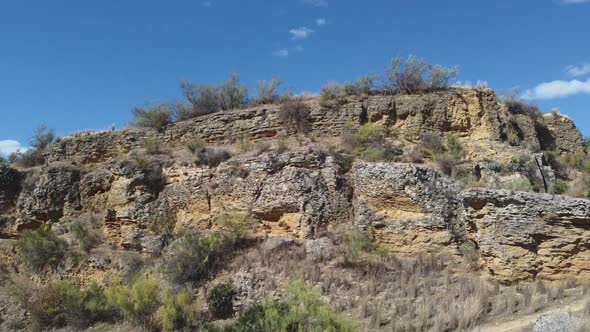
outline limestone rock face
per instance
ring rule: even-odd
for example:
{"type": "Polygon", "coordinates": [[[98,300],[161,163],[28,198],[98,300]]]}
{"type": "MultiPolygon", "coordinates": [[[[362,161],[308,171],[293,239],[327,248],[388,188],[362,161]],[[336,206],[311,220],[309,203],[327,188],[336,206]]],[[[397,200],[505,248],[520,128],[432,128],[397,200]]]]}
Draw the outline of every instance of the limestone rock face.
{"type": "Polygon", "coordinates": [[[543,118],[546,125],[549,140],[548,145],[552,146],[562,152],[571,153],[577,152],[581,147],[583,143],[583,138],[573,121],[567,117],[556,113],[547,113],[543,118]]]}
{"type": "MultiPolygon", "coordinates": [[[[27,178],[19,188],[0,188],[0,238],[17,237],[23,229],[47,222],[54,224],[83,213],[89,213],[104,219],[103,232],[106,240],[122,248],[158,254],[165,240],[148,227],[157,219],[173,213],[177,229],[216,230],[215,219],[222,214],[237,212],[249,215],[256,224],[257,234],[263,237],[281,237],[298,245],[305,240],[307,252],[316,260],[326,259],[336,250],[325,235],[337,223],[352,224],[364,229],[374,229],[377,240],[386,248],[402,256],[447,251],[460,260],[464,246],[479,253],[479,265],[493,277],[508,282],[533,278],[556,279],[566,276],[586,276],[590,270],[590,201],[540,194],[515,193],[499,190],[466,190],[457,182],[425,166],[398,163],[344,162],[341,157],[309,148],[280,153],[275,151],[237,155],[215,167],[199,166],[180,153],[148,157],[131,154],[125,159],[120,155],[142,146],[146,137],[154,136],[175,148],[198,136],[209,142],[229,142],[236,138],[271,138],[287,132],[280,122],[280,105],[265,105],[248,109],[216,113],[169,125],[161,134],[152,130],[136,129],[76,135],[52,144],[47,153],[47,165],[17,173],[27,178]]],[[[539,116],[509,113],[491,90],[452,89],[444,92],[415,95],[349,97],[345,104],[336,109],[323,108],[316,99],[304,100],[311,107],[310,120],[314,135],[324,137],[340,135],[345,126],[358,127],[368,122],[380,124],[409,144],[425,132],[455,135],[465,144],[468,162],[473,162],[483,181],[498,183],[503,175],[501,163],[508,163],[520,150],[515,145],[575,152],[582,146],[581,135],[570,120],[558,114],[539,116]]],[[[520,166],[537,187],[550,189],[556,177],[541,155],[534,155],[533,160],[520,166]]]]}
{"type": "Polygon", "coordinates": [[[481,263],[490,274],[496,278],[509,281],[529,279],[535,277],[547,279],[558,279],[567,276],[588,276],[590,264],[590,201],[546,194],[517,193],[501,190],[477,190],[464,192],[462,195],[468,222],[468,235],[478,244],[481,257],[481,263]]]}
{"type": "Polygon", "coordinates": [[[354,184],[354,223],[365,228],[372,225],[376,230],[377,236],[381,242],[394,251],[408,254],[438,250],[453,247],[453,243],[463,240],[465,236],[464,217],[461,203],[458,197],[460,190],[458,184],[430,169],[418,167],[409,164],[356,162],[353,167],[351,176],[354,184]]]}
{"type": "MultiPolygon", "coordinates": [[[[416,95],[349,97],[345,104],[335,109],[323,108],[316,99],[305,100],[311,110],[309,122],[315,135],[322,136],[339,136],[346,125],[359,126],[367,122],[378,122],[407,139],[416,139],[424,132],[449,133],[475,141],[499,141],[517,145],[548,149],[556,149],[562,152],[574,152],[582,146],[582,137],[572,121],[558,114],[540,117],[524,114],[513,114],[500,104],[492,90],[453,89],[441,92],[416,95]]],[[[47,156],[49,162],[70,160],[79,163],[98,163],[141,146],[146,136],[158,137],[164,142],[182,144],[196,137],[212,142],[227,142],[238,137],[259,138],[275,137],[285,131],[279,117],[280,105],[264,105],[242,110],[219,112],[176,123],[168,126],[162,134],[149,129],[130,129],[93,133],[84,133],[65,138],[50,147],[47,156]]]]}
{"type": "Polygon", "coordinates": [[[280,155],[267,154],[242,160],[238,164],[230,161],[222,164],[214,170],[195,170],[175,171],[170,177],[171,183],[162,194],[168,205],[178,210],[178,223],[208,227],[213,216],[230,211],[243,211],[252,213],[260,222],[264,232],[274,235],[289,235],[305,238],[314,237],[325,231],[329,223],[338,219],[345,220],[350,210],[350,189],[347,185],[343,168],[332,157],[317,153],[288,153],[280,155]]]}
{"type": "Polygon", "coordinates": [[[17,204],[18,211],[24,215],[40,221],[49,221],[56,222],[63,216],[81,208],[79,187],[80,177],[80,170],[74,167],[65,165],[55,165],[47,168],[34,182],[31,188],[24,188],[19,197],[17,204]]]}

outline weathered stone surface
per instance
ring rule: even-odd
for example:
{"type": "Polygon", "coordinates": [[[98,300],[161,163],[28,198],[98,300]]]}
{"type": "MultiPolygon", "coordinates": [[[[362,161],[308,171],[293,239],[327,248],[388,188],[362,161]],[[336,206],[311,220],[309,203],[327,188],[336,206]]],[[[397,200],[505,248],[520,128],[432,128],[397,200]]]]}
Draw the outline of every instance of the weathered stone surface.
{"type": "Polygon", "coordinates": [[[6,164],[0,162],[0,211],[7,211],[14,207],[16,198],[20,189],[20,182],[23,176],[20,172],[6,164]]]}
{"type": "Polygon", "coordinates": [[[562,152],[569,153],[576,153],[582,146],[583,142],[583,138],[580,132],[575,125],[575,123],[570,118],[554,112],[543,115],[543,117],[549,138],[546,144],[549,147],[555,148],[562,152]]]}
{"type": "Polygon", "coordinates": [[[462,194],[468,221],[468,236],[478,244],[482,265],[490,274],[496,278],[508,281],[521,280],[539,277],[546,279],[559,279],[567,276],[590,277],[590,201],[546,194],[514,193],[503,190],[483,190],[467,191],[462,194]]]}
{"type": "Polygon", "coordinates": [[[535,321],[533,325],[532,332],[572,332],[579,331],[582,321],[569,312],[564,310],[554,310],[545,313],[539,316],[535,321]]]}
{"type": "Polygon", "coordinates": [[[354,189],[354,223],[365,228],[371,226],[376,229],[377,236],[382,243],[395,252],[408,254],[433,251],[451,247],[454,242],[460,241],[465,238],[464,217],[461,202],[458,196],[460,189],[459,185],[433,170],[408,164],[356,162],[353,167],[351,173],[354,189]]]}
{"type": "MultiPolygon", "coordinates": [[[[498,103],[496,96],[492,90],[451,89],[447,91],[418,95],[375,96],[365,97],[349,97],[345,104],[336,109],[325,109],[314,99],[305,100],[311,108],[310,121],[314,135],[329,136],[339,135],[348,122],[358,126],[368,121],[381,123],[406,138],[415,139],[423,132],[453,133],[471,140],[510,141],[514,144],[534,147],[554,148],[564,152],[574,152],[581,147],[582,139],[580,133],[569,119],[556,114],[550,116],[534,118],[530,115],[509,113],[506,108],[498,103]]],[[[239,137],[261,138],[266,137],[275,137],[284,130],[279,117],[280,105],[264,105],[247,109],[214,113],[170,125],[162,134],[151,130],[129,129],[118,131],[80,134],[62,139],[51,147],[46,156],[49,162],[67,160],[82,163],[94,163],[103,161],[141,146],[146,136],[155,136],[166,142],[182,144],[198,136],[208,141],[230,141],[239,137]]]]}
{"type": "Polygon", "coordinates": [[[20,194],[17,204],[18,211],[24,215],[40,221],[51,221],[56,222],[65,214],[70,213],[81,208],[80,201],[79,185],[80,179],[80,170],[75,167],[66,165],[53,165],[42,171],[32,188],[25,188],[20,194]]]}
{"type": "Polygon", "coordinates": [[[333,241],[326,237],[322,237],[324,238],[307,240],[305,244],[306,253],[312,260],[317,261],[326,261],[331,259],[335,256],[336,252],[336,248],[333,241]]]}
{"type": "Polygon", "coordinates": [[[226,212],[236,210],[252,213],[260,221],[262,230],[270,235],[288,235],[307,238],[321,235],[331,221],[347,219],[350,208],[350,189],[347,185],[344,169],[332,157],[317,153],[300,153],[268,154],[244,159],[236,163],[231,161],[223,163],[215,169],[197,169],[169,170],[170,185],[162,193],[170,206],[179,211],[177,215],[179,224],[209,227],[211,217],[226,212]]]}

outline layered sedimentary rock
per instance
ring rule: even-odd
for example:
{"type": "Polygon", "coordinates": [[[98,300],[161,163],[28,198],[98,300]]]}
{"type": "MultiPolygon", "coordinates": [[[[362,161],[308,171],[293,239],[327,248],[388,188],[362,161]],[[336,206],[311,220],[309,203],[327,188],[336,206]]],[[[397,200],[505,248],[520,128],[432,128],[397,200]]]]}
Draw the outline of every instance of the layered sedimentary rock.
{"type": "MultiPolygon", "coordinates": [[[[149,227],[167,212],[174,214],[177,228],[215,229],[216,216],[235,211],[247,214],[256,222],[256,231],[262,236],[278,236],[302,239],[320,238],[335,224],[344,223],[375,231],[377,240],[391,251],[402,255],[449,252],[460,260],[466,243],[478,256],[478,264],[493,277],[507,282],[535,278],[555,279],[570,276],[586,277],[590,268],[590,201],[540,194],[515,193],[499,190],[466,190],[457,182],[427,167],[401,163],[375,163],[358,161],[351,165],[332,154],[301,148],[283,153],[275,151],[237,155],[215,167],[200,166],[190,159],[179,159],[173,154],[151,158],[126,153],[143,145],[146,137],[156,136],[171,146],[182,144],[198,136],[210,142],[225,142],[237,138],[269,138],[286,133],[279,119],[280,105],[266,105],[253,108],[213,114],[173,124],[161,133],[140,129],[83,134],[63,139],[51,146],[47,154],[47,165],[18,171],[2,165],[0,193],[0,238],[16,238],[26,229],[47,223],[58,226],[87,214],[100,219],[105,239],[114,245],[130,250],[158,253],[165,241],[149,227]]],[[[423,95],[352,97],[338,109],[323,108],[316,99],[306,100],[311,109],[310,119],[315,137],[336,136],[347,126],[359,126],[367,122],[377,122],[388,128],[391,134],[411,143],[424,132],[451,133],[463,140],[470,162],[488,159],[511,149],[510,143],[571,153],[582,147],[581,136],[570,120],[557,114],[538,116],[510,113],[498,103],[493,91],[460,89],[423,95]]],[[[490,177],[500,163],[487,160],[477,163],[480,177],[490,177]]]]}
{"type": "MultiPolygon", "coordinates": [[[[423,132],[452,133],[473,141],[506,141],[512,144],[547,149],[556,149],[563,152],[574,152],[582,146],[582,137],[571,121],[565,117],[557,114],[541,117],[524,114],[513,114],[500,104],[492,90],[455,89],[436,93],[413,95],[349,97],[346,103],[336,108],[326,108],[321,106],[317,99],[305,100],[311,110],[309,121],[316,136],[330,136],[339,135],[345,126],[359,126],[366,122],[379,122],[401,137],[415,141],[423,132]]],[[[66,160],[82,163],[100,162],[143,145],[146,136],[155,136],[166,142],[182,144],[196,137],[213,142],[231,141],[239,137],[254,138],[276,137],[280,133],[288,134],[283,127],[279,117],[280,105],[264,105],[247,109],[214,113],[170,125],[161,133],[149,130],[129,129],[96,133],[81,133],[61,140],[52,146],[47,155],[49,162],[66,160]]]]}
{"type": "Polygon", "coordinates": [[[453,250],[454,244],[465,238],[464,215],[459,197],[460,187],[446,177],[430,169],[417,167],[409,164],[373,163],[357,162],[351,172],[354,190],[354,223],[364,228],[374,227],[381,243],[393,251],[409,254],[440,251],[446,249],[453,250]]]}
{"type": "Polygon", "coordinates": [[[269,153],[226,161],[216,168],[159,164],[135,165],[127,161],[112,161],[83,175],[71,166],[50,166],[40,172],[35,185],[20,192],[14,209],[2,214],[1,237],[15,237],[23,229],[44,222],[55,224],[71,219],[82,213],[94,213],[104,219],[104,231],[106,239],[124,248],[155,252],[162,246],[162,240],[149,231],[150,218],[164,208],[175,212],[178,228],[214,229],[213,219],[226,212],[241,211],[255,217],[259,234],[266,236],[288,236],[294,238],[320,238],[331,225],[344,222],[366,229],[373,228],[378,241],[391,251],[403,255],[448,252],[461,259],[463,244],[471,243],[479,255],[478,263],[491,277],[508,282],[535,278],[558,279],[569,277],[590,277],[590,201],[545,194],[523,193],[486,189],[466,190],[449,178],[431,169],[410,164],[355,162],[350,170],[331,156],[315,152],[291,152],[279,155],[269,153]],[[150,179],[151,172],[160,173],[166,180],[156,192],[150,179]]]}
{"type": "Polygon", "coordinates": [[[560,279],[566,277],[590,277],[590,200],[578,199],[546,194],[516,193],[500,190],[465,191],[462,195],[467,218],[469,236],[478,244],[481,257],[481,264],[492,276],[505,280],[521,280],[539,277],[546,279],[560,279]]]}

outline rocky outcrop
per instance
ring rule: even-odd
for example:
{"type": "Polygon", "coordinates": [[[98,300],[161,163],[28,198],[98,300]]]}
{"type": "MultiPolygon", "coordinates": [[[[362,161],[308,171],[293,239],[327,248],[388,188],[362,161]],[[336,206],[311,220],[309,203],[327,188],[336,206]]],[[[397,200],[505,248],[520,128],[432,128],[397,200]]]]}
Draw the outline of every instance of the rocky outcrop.
{"type": "Polygon", "coordinates": [[[492,276],[505,281],[523,280],[538,277],[545,279],[560,279],[566,277],[590,277],[590,201],[546,194],[518,193],[500,190],[465,191],[462,195],[468,222],[468,236],[478,245],[481,259],[480,263],[492,276]]]}
{"type": "Polygon", "coordinates": [[[20,194],[17,204],[18,212],[27,218],[31,218],[43,222],[47,221],[56,222],[64,215],[81,208],[79,190],[80,170],[74,167],[67,165],[52,165],[39,175],[32,175],[29,187],[25,186],[20,194]]]}
{"type": "Polygon", "coordinates": [[[460,186],[439,173],[430,169],[415,166],[410,164],[357,162],[353,167],[351,173],[354,189],[354,223],[364,228],[374,227],[379,241],[394,252],[409,254],[440,251],[446,249],[453,250],[454,244],[465,239],[464,215],[459,197],[460,186]]]}
{"type": "Polygon", "coordinates": [[[546,129],[546,134],[545,139],[549,141],[544,145],[556,149],[561,152],[570,153],[576,153],[583,145],[583,138],[573,121],[569,118],[556,112],[544,114],[543,119],[546,129]]]}
{"type": "Polygon", "coordinates": [[[212,217],[228,211],[241,211],[252,213],[259,221],[262,232],[274,235],[291,235],[296,237],[307,238],[322,234],[331,222],[348,219],[350,208],[350,189],[347,184],[343,167],[333,157],[318,153],[287,153],[282,155],[266,154],[234,162],[227,162],[212,170],[196,170],[188,168],[170,169],[168,175],[171,184],[162,192],[161,199],[166,199],[168,206],[178,211],[177,215],[178,223],[182,225],[198,225],[209,228],[212,217]]]}
{"type": "MultiPolygon", "coordinates": [[[[311,110],[309,121],[315,136],[339,136],[346,125],[360,126],[366,122],[378,122],[389,128],[399,136],[415,141],[423,132],[452,133],[473,141],[496,141],[537,148],[554,149],[564,152],[574,152],[582,146],[582,137],[571,121],[565,117],[557,114],[541,117],[524,114],[512,114],[503,106],[498,103],[496,95],[490,90],[454,89],[441,92],[417,95],[349,97],[345,103],[337,108],[330,109],[322,107],[316,98],[305,100],[311,110]]],[[[170,125],[161,134],[152,130],[129,129],[96,133],[83,133],[62,139],[50,147],[47,156],[49,162],[66,160],[78,163],[95,163],[104,161],[143,145],[145,137],[151,136],[158,137],[164,142],[182,144],[196,137],[212,142],[230,142],[240,137],[257,138],[275,137],[285,131],[279,117],[280,105],[264,105],[246,109],[214,113],[170,125]]],[[[479,154],[474,154],[473,158],[479,158],[479,154]]]]}

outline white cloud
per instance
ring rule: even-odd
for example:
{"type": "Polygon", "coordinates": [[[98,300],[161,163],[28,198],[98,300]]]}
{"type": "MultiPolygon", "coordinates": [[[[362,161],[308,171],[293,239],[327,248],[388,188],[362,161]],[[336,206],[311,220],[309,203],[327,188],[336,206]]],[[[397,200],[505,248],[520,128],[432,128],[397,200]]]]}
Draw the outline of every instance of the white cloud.
{"type": "Polygon", "coordinates": [[[585,81],[575,80],[566,81],[562,80],[558,80],[542,83],[531,89],[527,90],[523,93],[522,98],[527,99],[550,99],[566,97],[578,94],[590,94],[590,78],[585,81]]]}
{"type": "Polygon", "coordinates": [[[586,63],[578,66],[574,65],[567,66],[565,70],[568,75],[572,77],[577,77],[584,76],[590,74],[590,63],[586,63]]]}
{"type": "Polygon", "coordinates": [[[316,24],[316,25],[321,26],[326,25],[327,23],[326,19],[324,18],[319,18],[315,20],[316,24]]]}
{"type": "Polygon", "coordinates": [[[296,51],[301,52],[305,49],[304,48],[303,45],[296,45],[295,48],[296,51]]]}
{"type": "Polygon", "coordinates": [[[590,2],[590,0],[562,0],[561,2],[565,4],[577,4],[590,2]]]}
{"type": "Polygon", "coordinates": [[[288,49],[284,48],[282,48],[275,50],[273,53],[274,56],[282,57],[286,57],[290,54],[289,53],[288,49]]]}
{"type": "Polygon", "coordinates": [[[292,34],[292,38],[295,39],[303,39],[307,38],[310,34],[314,32],[313,30],[303,26],[304,27],[294,28],[288,31],[290,32],[288,33],[292,34]]]}
{"type": "Polygon", "coordinates": [[[304,3],[309,4],[316,7],[328,7],[328,0],[303,0],[304,3]]]}
{"type": "Polygon", "coordinates": [[[23,151],[26,150],[26,147],[23,147],[18,141],[14,140],[0,140],[0,155],[2,154],[6,155],[10,153],[15,152],[19,150],[23,151]]]}

